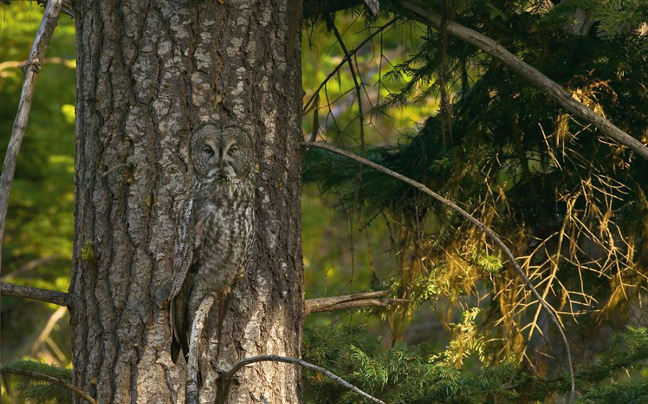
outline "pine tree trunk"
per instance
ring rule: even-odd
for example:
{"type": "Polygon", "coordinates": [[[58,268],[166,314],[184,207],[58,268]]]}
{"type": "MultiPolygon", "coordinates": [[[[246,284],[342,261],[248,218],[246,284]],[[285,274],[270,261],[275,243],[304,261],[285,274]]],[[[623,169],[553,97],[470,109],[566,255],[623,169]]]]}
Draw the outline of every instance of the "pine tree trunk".
{"type": "MultiPolygon", "coordinates": [[[[255,255],[244,280],[236,286],[224,328],[222,356],[231,362],[263,353],[299,357],[303,314],[302,265],[300,238],[300,197],[301,85],[300,46],[301,2],[297,0],[151,0],[86,0],[74,2],[77,32],[76,175],[75,246],[71,285],[74,382],[103,403],[184,403],[184,366],[172,364],[168,297],[173,277],[173,257],[177,218],[190,188],[187,170],[190,130],[205,121],[238,122],[254,133],[258,163],[255,255]]],[[[300,370],[291,365],[264,362],[243,369],[231,387],[228,403],[299,403],[300,370]]]]}

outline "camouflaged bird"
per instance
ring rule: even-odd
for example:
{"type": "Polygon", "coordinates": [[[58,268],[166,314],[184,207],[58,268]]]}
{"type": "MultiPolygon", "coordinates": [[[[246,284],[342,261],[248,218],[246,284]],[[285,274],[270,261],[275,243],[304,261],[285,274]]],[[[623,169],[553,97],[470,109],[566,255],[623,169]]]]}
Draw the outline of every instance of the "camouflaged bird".
{"type": "Polygon", "coordinates": [[[210,294],[215,295],[218,309],[218,349],[220,349],[222,323],[229,301],[231,289],[237,280],[243,277],[251,257],[254,234],[254,154],[251,136],[240,126],[208,123],[200,126],[193,132],[190,142],[190,156],[194,174],[192,182],[191,197],[186,204],[180,226],[180,235],[174,264],[175,276],[171,294],[171,319],[173,334],[171,350],[172,358],[175,364],[181,348],[186,359],[189,353],[190,335],[196,313],[202,301],[210,294]]]}

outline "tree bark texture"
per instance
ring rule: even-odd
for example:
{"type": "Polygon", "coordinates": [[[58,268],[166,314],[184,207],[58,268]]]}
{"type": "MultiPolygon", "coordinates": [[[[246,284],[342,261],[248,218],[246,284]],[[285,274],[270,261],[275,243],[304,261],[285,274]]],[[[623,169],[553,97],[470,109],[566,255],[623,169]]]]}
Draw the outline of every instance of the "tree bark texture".
{"type": "MultiPolygon", "coordinates": [[[[149,0],[87,0],[74,3],[77,33],[76,174],[75,248],[70,295],[72,310],[74,383],[104,403],[183,403],[185,371],[182,359],[174,366],[170,356],[171,335],[168,296],[173,278],[173,255],[182,205],[187,201],[190,183],[188,164],[189,137],[193,128],[206,121],[236,122],[254,134],[258,164],[255,254],[246,276],[234,289],[232,301],[224,322],[220,360],[232,365],[246,357],[268,354],[299,358],[303,315],[302,262],[300,239],[301,78],[300,51],[301,2],[297,0],[149,0]]],[[[299,403],[301,371],[295,365],[265,362],[242,369],[231,386],[228,403],[299,403]]]]}

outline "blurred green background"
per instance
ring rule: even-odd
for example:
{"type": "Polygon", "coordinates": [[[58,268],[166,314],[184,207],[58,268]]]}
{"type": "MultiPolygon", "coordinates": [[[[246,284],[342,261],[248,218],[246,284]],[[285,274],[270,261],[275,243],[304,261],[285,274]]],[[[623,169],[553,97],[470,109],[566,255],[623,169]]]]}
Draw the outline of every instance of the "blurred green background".
{"type": "MultiPolygon", "coordinates": [[[[63,16],[55,32],[43,68],[39,74],[28,128],[20,153],[8,209],[2,259],[2,281],[67,292],[71,265],[73,232],[74,136],[75,54],[74,23],[69,17],[63,16]]],[[[2,298],[2,357],[5,364],[14,359],[28,356],[67,367],[70,362],[70,330],[66,311],[56,306],[22,299],[2,298]]],[[[17,2],[9,6],[0,6],[0,112],[0,153],[4,157],[18,105],[23,79],[19,63],[27,59],[34,37],[42,16],[42,9],[33,2],[17,2]]]]}

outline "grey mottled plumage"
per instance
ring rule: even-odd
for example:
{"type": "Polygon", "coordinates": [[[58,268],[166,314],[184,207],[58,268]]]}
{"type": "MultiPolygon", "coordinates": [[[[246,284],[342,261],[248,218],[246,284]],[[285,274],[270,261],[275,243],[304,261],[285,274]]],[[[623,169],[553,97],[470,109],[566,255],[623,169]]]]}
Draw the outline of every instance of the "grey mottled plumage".
{"type": "Polygon", "coordinates": [[[194,172],[191,198],[187,204],[180,225],[180,241],[176,247],[175,268],[175,277],[171,295],[171,320],[173,329],[172,358],[175,363],[180,348],[187,356],[189,349],[189,338],[196,311],[205,297],[213,293],[217,296],[219,323],[223,318],[232,285],[243,276],[250,260],[253,238],[254,200],[254,163],[252,141],[248,133],[238,126],[209,123],[198,127],[191,136],[190,155],[194,172]]]}

